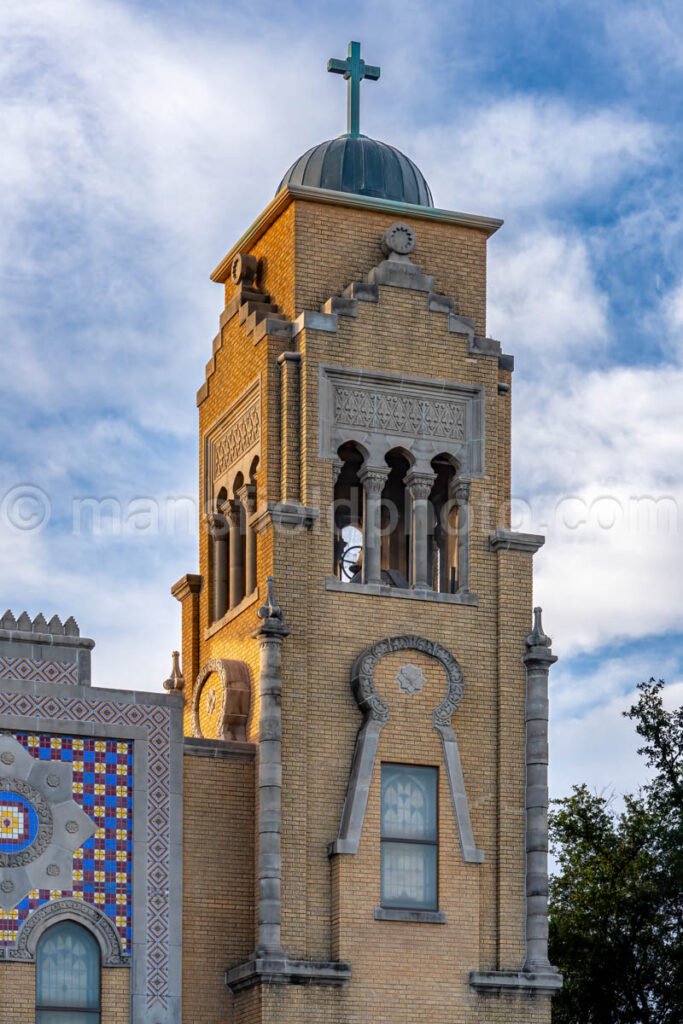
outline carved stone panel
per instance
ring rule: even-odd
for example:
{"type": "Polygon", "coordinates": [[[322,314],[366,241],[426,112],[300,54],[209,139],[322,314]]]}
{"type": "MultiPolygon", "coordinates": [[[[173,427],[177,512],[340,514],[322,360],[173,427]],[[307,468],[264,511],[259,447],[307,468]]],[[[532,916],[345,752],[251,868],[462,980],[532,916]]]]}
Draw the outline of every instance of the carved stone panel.
{"type": "Polygon", "coordinates": [[[368,454],[368,462],[381,465],[384,456],[392,447],[405,446],[427,462],[436,455],[446,451],[457,459],[464,474],[478,476],[483,472],[484,429],[483,397],[481,387],[457,383],[399,376],[372,371],[323,365],[320,377],[320,453],[323,458],[334,458],[340,445],[355,440],[368,454]]]}
{"type": "Polygon", "coordinates": [[[250,469],[255,457],[260,456],[261,440],[261,395],[260,378],[257,378],[227,411],[211,428],[205,438],[205,489],[208,509],[213,508],[213,499],[222,486],[231,491],[234,479],[240,471],[248,483],[250,469]]]}
{"type": "Polygon", "coordinates": [[[193,701],[193,735],[199,738],[246,741],[246,727],[250,708],[251,686],[249,668],[244,662],[228,659],[212,659],[204,665],[196,680],[193,701]]]}

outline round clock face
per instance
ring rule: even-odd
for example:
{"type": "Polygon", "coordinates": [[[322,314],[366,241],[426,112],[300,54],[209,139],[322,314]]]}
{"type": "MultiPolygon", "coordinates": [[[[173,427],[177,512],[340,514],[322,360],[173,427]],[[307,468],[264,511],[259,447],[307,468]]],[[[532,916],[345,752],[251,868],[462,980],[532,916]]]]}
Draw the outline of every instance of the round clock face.
{"type": "Polygon", "coordinates": [[[386,249],[401,255],[407,255],[413,251],[415,247],[415,235],[412,229],[407,225],[403,223],[398,223],[393,225],[386,231],[383,239],[386,249]]]}

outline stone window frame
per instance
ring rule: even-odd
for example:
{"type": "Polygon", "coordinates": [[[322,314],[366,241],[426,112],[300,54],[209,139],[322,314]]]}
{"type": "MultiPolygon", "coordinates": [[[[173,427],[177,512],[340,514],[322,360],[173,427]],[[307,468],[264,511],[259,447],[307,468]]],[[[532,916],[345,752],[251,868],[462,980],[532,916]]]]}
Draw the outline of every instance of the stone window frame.
{"type": "Polygon", "coordinates": [[[10,949],[8,959],[13,962],[35,963],[38,944],[42,936],[55,925],[67,921],[72,921],[87,929],[96,940],[100,950],[102,967],[130,967],[131,957],[123,951],[119,934],[109,918],[95,906],[72,897],[63,897],[43,905],[31,913],[19,931],[15,947],[10,949]]]}
{"type": "Polygon", "coordinates": [[[441,738],[445,769],[464,863],[480,864],[484,861],[484,853],[475,844],[456,735],[452,727],[451,719],[464,694],[464,683],[462,671],[455,657],[444,645],[421,636],[412,634],[387,637],[365,648],[356,659],[351,670],[351,688],[358,707],[364,718],[356,740],[349,780],[337,837],[328,847],[329,856],[340,854],[354,855],[358,852],[374,770],[381,730],[389,721],[389,708],[376,691],[374,681],[375,668],[381,659],[389,654],[414,650],[433,658],[444,668],[447,679],[447,694],[432,714],[432,725],[441,738]]]}

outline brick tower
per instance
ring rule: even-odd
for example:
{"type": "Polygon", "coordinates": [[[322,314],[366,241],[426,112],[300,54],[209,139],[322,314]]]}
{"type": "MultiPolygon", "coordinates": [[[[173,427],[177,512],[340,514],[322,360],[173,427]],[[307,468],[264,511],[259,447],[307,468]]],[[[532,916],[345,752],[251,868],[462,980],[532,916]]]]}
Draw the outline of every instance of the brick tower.
{"type": "Polygon", "coordinates": [[[294,163],[270,204],[218,265],[211,278],[225,287],[225,306],[198,398],[200,449],[200,574],[184,576],[172,589],[182,606],[186,755],[185,759],[183,1020],[195,1024],[366,1024],[370,1022],[482,1024],[550,1021],[550,997],[562,980],[547,959],[547,681],[553,657],[537,611],[532,625],[532,557],[544,539],[509,530],[511,359],[486,333],[486,242],[502,221],[437,209],[420,170],[398,150],[358,134],[358,91],[361,79],[379,77],[352,42],[347,59],[329,63],[349,81],[349,132],[311,150],[294,163]]]}

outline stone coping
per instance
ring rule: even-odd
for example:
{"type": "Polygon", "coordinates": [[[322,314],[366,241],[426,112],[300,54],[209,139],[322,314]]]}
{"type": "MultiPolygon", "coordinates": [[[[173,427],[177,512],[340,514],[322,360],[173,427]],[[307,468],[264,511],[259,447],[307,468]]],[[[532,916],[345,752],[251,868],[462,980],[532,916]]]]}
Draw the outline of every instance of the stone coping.
{"type": "Polygon", "coordinates": [[[211,739],[185,736],[183,740],[183,752],[185,756],[192,756],[237,761],[254,761],[256,754],[256,744],[242,741],[211,739]]]}

